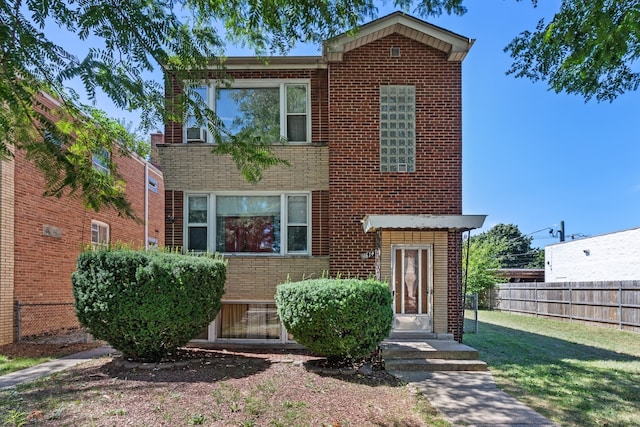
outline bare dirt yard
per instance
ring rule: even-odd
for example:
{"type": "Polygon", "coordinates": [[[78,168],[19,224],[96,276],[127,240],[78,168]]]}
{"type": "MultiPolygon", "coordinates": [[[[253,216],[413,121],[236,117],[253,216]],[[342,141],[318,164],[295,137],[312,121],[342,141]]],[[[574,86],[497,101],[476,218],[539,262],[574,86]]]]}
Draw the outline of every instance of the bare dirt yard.
{"type": "MultiPolygon", "coordinates": [[[[330,375],[317,371],[322,360],[303,350],[213,350],[186,348],[174,356],[175,363],[147,366],[127,362],[118,355],[97,359],[42,380],[0,392],[0,425],[89,426],[186,426],[195,425],[218,426],[389,426],[410,427],[447,425],[425,399],[409,390],[404,384],[389,374],[373,360],[373,369],[360,373],[330,375]]],[[[33,347],[41,344],[22,344],[0,347],[0,355],[41,357],[50,351],[60,357],[60,351],[71,353],[96,346],[101,343],[69,344],[62,348],[33,347]]]]}

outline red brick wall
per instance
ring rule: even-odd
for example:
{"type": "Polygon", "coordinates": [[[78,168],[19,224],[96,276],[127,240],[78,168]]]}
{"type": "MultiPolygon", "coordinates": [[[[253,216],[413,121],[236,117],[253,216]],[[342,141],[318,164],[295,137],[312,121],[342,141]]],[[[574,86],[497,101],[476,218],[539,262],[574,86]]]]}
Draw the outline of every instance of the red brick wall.
{"type": "Polygon", "coordinates": [[[364,235],[360,221],[368,214],[460,214],[462,209],[461,178],[461,62],[447,62],[445,53],[398,35],[394,34],[345,53],[342,62],[331,63],[329,68],[330,154],[330,188],[329,192],[330,214],[329,224],[330,232],[331,274],[347,272],[365,277],[374,271],[374,259],[362,260],[360,254],[375,249],[372,235],[364,235]],[[379,161],[379,89],[380,85],[416,85],[416,173],[381,173],[379,161]],[[400,57],[390,57],[391,46],[401,48],[400,57]]]}
{"type": "MultiPolygon", "coordinates": [[[[26,160],[22,151],[17,151],[15,159],[15,270],[14,299],[24,303],[50,303],[73,302],[70,274],[75,270],[76,259],[80,251],[91,242],[91,220],[97,220],[110,225],[110,239],[111,243],[119,241],[128,243],[135,247],[144,247],[144,226],[131,220],[121,218],[111,209],[96,212],[83,208],[80,199],[66,196],[61,198],[43,197],[44,181],[39,171],[26,160]],[[42,231],[45,226],[59,233],[59,237],[47,235],[42,231]]],[[[134,158],[117,158],[117,162],[120,173],[126,181],[127,195],[136,214],[140,219],[144,218],[144,194],[146,188],[144,163],[134,158]]],[[[149,237],[157,238],[160,245],[164,245],[164,188],[161,174],[151,169],[150,175],[158,181],[158,193],[149,192],[149,237]]],[[[75,316],[71,315],[56,324],[49,318],[35,320],[33,325],[23,325],[22,334],[27,335],[64,327],[77,326],[75,316]]]]}

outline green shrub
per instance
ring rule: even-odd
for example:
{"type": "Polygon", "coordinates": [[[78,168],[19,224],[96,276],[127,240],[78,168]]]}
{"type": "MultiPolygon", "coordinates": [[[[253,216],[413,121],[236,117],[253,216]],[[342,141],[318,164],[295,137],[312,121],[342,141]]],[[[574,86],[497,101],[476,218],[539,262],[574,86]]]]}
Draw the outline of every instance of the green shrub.
{"type": "Polygon", "coordinates": [[[331,359],[357,359],[369,355],[390,333],[393,319],[392,298],[388,284],[373,280],[341,279],[318,279],[282,284],[277,287],[276,302],[279,316],[288,331],[293,334],[296,341],[315,353],[331,359]]]}
{"type": "Polygon", "coordinates": [[[172,253],[115,250],[107,251],[84,252],[77,259],[77,270],[72,275],[73,290],[76,314],[81,324],[96,338],[105,341],[128,357],[138,360],[159,360],[202,332],[215,317],[220,308],[226,274],[226,265],[222,260],[204,256],[194,256],[172,253]]]}

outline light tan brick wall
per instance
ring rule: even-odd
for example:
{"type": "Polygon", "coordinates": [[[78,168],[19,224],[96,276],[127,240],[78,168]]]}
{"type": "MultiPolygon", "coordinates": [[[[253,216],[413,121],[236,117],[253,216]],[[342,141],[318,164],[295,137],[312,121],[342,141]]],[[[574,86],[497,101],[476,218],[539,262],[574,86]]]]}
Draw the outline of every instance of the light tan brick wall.
{"type": "Polygon", "coordinates": [[[448,264],[447,260],[448,242],[448,235],[447,231],[382,231],[381,246],[381,263],[380,270],[382,279],[391,283],[391,245],[408,244],[415,244],[432,245],[433,265],[433,331],[436,333],[448,333],[448,318],[447,314],[448,294],[448,264]]]}
{"type": "Polygon", "coordinates": [[[14,162],[10,159],[8,160],[0,161],[0,345],[13,343],[14,323],[14,241],[15,237],[14,218],[14,204],[15,200],[14,181],[15,171],[14,162]]]}
{"type": "Polygon", "coordinates": [[[288,277],[291,281],[298,281],[304,279],[322,277],[323,272],[328,271],[329,265],[329,257],[277,257],[227,256],[228,264],[226,286],[226,292],[223,297],[223,301],[240,300],[274,300],[276,285],[286,282],[288,277]]]}
{"type": "Polygon", "coordinates": [[[292,166],[281,165],[273,167],[265,171],[262,181],[256,184],[250,184],[243,178],[230,156],[219,156],[211,153],[212,145],[202,144],[168,144],[159,148],[160,161],[163,166],[164,181],[166,190],[193,191],[234,190],[240,191],[297,190],[319,190],[328,189],[329,156],[327,147],[309,144],[274,147],[274,151],[278,157],[288,160],[292,166]]]}

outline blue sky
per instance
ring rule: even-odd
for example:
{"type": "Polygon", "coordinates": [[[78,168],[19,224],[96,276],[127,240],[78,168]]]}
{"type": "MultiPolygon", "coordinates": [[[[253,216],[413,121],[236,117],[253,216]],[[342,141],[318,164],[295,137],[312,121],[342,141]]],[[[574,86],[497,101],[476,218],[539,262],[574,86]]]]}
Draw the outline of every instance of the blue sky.
{"type": "MultiPolygon", "coordinates": [[[[499,223],[515,223],[525,235],[532,233],[534,246],[541,247],[559,241],[548,234],[548,228],[558,229],[561,219],[565,222],[566,235],[592,236],[640,226],[640,157],[638,104],[640,92],[625,94],[612,103],[585,102],[578,96],[559,94],[548,90],[544,82],[535,83],[505,75],[510,63],[510,56],[502,51],[512,38],[525,29],[533,30],[539,18],[550,18],[559,6],[560,0],[542,0],[536,9],[526,0],[466,0],[468,13],[460,17],[445,16],[425,20],[477,41],[463,64],[463,198],[464,214],[488,214],[483,231],[499,223]]],[[[111,109],[101,101],[99,106],[114,116],[136,123],[136,116],[111,109]]],[[[320,50],[314,46],[300,46],[291,51],[292,55],[317,55],[320,50]]],[[[247,50],[229,47],[227,56],[252,54],[247,50]]],[[[393,12],[393,7],[379,7],[379,17],[393,12]]]]}

